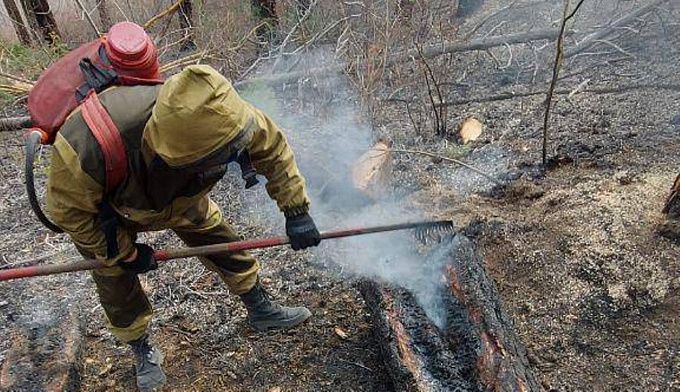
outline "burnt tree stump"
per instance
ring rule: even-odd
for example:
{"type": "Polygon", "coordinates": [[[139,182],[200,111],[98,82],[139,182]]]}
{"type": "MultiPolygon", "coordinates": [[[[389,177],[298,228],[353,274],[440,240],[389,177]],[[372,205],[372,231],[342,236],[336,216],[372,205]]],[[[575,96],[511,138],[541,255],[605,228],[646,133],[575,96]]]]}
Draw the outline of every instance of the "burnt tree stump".
{"type": "Polygon", "coordinates": [[[439,328],[428,318],[411,293],[403,289],[371,281],[365,281],[360,284],[360,289],[371,312],[376,336],[387,367],[398,391],[538,391],[542,389],[527,360],[526,351],[513,329],[511,320],[504,311],[495,285],[485,270],[482,259],[477,253],[472,242],[462,235],[446,237],[432,253],[446,257],[440,281],[431,283],[439,286],[446,313],[446,324],[439,328]]]}

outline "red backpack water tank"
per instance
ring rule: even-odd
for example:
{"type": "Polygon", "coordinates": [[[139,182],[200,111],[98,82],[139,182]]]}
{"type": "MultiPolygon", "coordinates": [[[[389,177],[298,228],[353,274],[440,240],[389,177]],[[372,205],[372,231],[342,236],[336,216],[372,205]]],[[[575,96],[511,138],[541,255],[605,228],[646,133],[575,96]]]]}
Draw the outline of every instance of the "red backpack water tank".
{"type": "Polygon", "coordinates": [[[44,145],[53,143],[57,132],[68,116],[81,102],[90,90],[100,91],[112,85],[133,85],[162,83],[159,67],[157,49],[142,27],[130,22],[122,22],[114,25],[104,37],[85,44],[71,51],[44,71],[31,91],[28,98],[28,108],[35,130],[41,133],[41,141],[44,145]],[[83,67],[88,67],[95,72],[100,71],[104,73],[98,86],[89,86],[83,67]]]}
{"type": "Polygon", "coordinates": [[[85,44],[67,54],[44,71],[29,94],[28,107],[33,127],[28,134],[26,148],[26,181],[29,199],[32,209],[43,224],[55,232],[63,231],[48,219],[40,208],[35,192],[33,170],[34,155],[38,143],[53,144],[60,128],[72,112],[80,106],[83,118],[99,145],[102,153],[106,169],[106,180],[105,189],[107,193],[116,188],[127,176],[127,153],[119,131],[98,99],[97,94],[110,86],[121,85],[149,85],[162,83],[158,58],[158,52],[153,42],[141,26],[129,22],[122,22],[114,25],[104,37],[85,44]]]}

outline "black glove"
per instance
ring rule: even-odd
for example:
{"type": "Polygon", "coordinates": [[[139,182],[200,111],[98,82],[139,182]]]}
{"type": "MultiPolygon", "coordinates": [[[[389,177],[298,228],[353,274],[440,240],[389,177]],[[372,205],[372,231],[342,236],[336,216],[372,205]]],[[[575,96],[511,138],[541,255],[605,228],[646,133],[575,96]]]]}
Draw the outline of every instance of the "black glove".
{"type": "Polygon", "coordinates": [[[290,240],[291,245],[294,250],[300,250],[312,246],[316,246],[321,242],[320,234],[312,218],[306,213],[292,217],[288,217],[286,221],[286,232],[290,240]]]}
{"type": "Polygon", "coordinates": [[[158,268],[157,261],[153,258],[154,250],[150,246],[143,244],[136,243],[135,246],[137,250],[137,256],[134,260],[129,262],[121,261],[117,264],[124,270],[128,272],[138,274],[145,273],[158,268]]]}

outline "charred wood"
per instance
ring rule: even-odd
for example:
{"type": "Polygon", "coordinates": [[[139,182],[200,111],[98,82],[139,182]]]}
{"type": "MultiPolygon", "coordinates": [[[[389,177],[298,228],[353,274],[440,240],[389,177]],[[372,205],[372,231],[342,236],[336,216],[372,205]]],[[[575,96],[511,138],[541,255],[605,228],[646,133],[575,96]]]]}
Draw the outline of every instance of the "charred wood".
{"type": "MultiPolygon", "coordinates": [[[[361,283],[360,289],[371,312],[376,336],[387,368],[398,390],[411,391],[538,391],[542,389],[529,364],[525,349],[513,329],[512,322],[504,311],[494,284],[485,271],[482,258],[476,253],[473,243],[461,235],[445,238],[429,257],[446,257],[441,282],[431,283],[438,284],[446,314],[446,323],[442,326],[435,325],[426,315],[413,296],[406,290],[370,281],[361,283]]],[[[433,261],[426,257],[423,262],[433,261]]]]}

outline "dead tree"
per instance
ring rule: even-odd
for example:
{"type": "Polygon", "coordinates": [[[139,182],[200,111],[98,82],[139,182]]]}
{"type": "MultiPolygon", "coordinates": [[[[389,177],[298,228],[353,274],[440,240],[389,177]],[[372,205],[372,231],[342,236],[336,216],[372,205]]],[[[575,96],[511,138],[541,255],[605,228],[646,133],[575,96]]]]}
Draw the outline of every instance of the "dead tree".
{"type": "Polygon", "coordinates": [[[193,36],[193,8],[191,0],[185,0],[180,4],[179,21],[180,27],[185,31],[185,35],[186,39],[184,43],[181,48],[182,51],[188,51],[195,50],[197,47],[194,41],[193,36]]]}
{"type": "Polygon", "coordinates": [[[23,5],[30,25],[42,34],[42,39],[50,45],[61,39],[61,36],[58,27],[47,0],[22,0],[23,5]]]}
{"type": "Polygon", "coordinates": [[[97,8],[98,8],[99,17],[101,25],[103,31],[108,31],[112,24],[112,20],[109,13],[107,6],[107,0],[100,0],[97,8]]]}
{"type": "MultiPolygon", "coordinates": [[[[279,19],[277,12],[277,0],[251,0],[252,7],[256,17],[262,21],[268,22],[269,26],[262,26],[257,31],[258,38],[262,41],[268,41],[273,33],[273,28],[278,25],[279,19]]],[[[301,17],[305,15],[310,6],[310,0],[296,0],[295,2],[297,9],[298,16],[301,17]]]]}
{"type": "Polygon", "coordinates": [[[23,22],[20,10],[19,9],[15,0],[3,0],[6,9],[10,20],[13,26],[17,36],[19,40],[22,44],[29,45],[31,44],[31,36],[29,31],[27,27],[23,22]]]}

